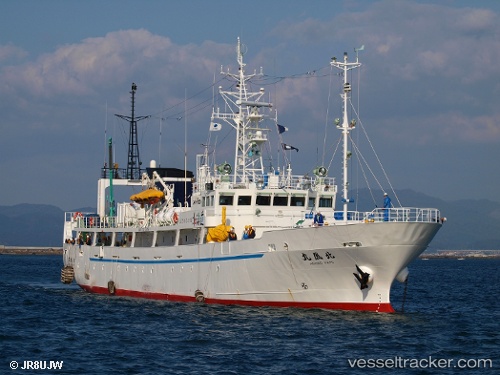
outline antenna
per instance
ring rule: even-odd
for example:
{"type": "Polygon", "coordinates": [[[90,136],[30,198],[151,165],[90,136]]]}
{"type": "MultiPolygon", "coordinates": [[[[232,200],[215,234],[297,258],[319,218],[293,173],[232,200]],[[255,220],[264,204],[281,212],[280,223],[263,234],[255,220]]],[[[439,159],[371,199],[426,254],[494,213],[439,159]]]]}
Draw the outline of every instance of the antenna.
{"type": "Polygon", "coordinates": [[[135,93],[137,90],[137,85],[133,83],[130,91],[131,97],[131,116],[128,116],[117,114],[114,115],[129,122],[130,125],[129,132],[128,159],[126,173],[126,178],[132,180],[137,180],[141,178],[141,168],[142,162],[140,161],[139,150],[137,135],[137,122],[147,118],[152,117],[149,115],[145,116],[141,116],[135,117],[135,93]]]}
{"type": "Polygon", "coordinates": [[[113,176],[114,172],[113,159],[112,138],[109,138],[108,142],[109,156],[109,182],[110,186],[109,199],[109,216],[111,217],[115,216],[116,212],[115,209],[115,205],[113,189],[113,176]]]}
{"type": "Polygon", "coordinates": [[[358,57],[359,51],[363,51],[365,49],[365,45],[363,44],[362,46],[358,48],[354,48],[354,50],[356,54],[356,62],[360,61],[358,59],[358,57]]]}
{"type": "Polygon", "coordinates": [[[348,174],[348,162],[350,157],[350,153],[348,150],[348,140],[350,131],[354,129],[356,124],[356,120],[348,121],[348,106],[351,90],[351,84],[347,81],[348,77],[348,72],[361,66],[356,56],[356,62],[348,62],[348,56],[347,52],[344,52],[343,61],[337,61],[337,57],[333,57],[330,64],[332,66],[341,70],[343,78],[343,91],[341,95],[343,103],[343,115],[342,124],[340,119],[335,121],[338,129],[342,130],[343,138],[343,195],[342,199],[343,203],[343,220],[347,222],[348,203],[352,203],[354,201],[348,197],[349,192],[348,187],[349,183],[348,174]]]}
{"type": "MultiPolygon", "coordinates": [[[[269,116],[259,111],[273,106],[260,100],[265,94],[264,88],[257,91],[249,91],[249,81],[264,74],[262,73],[245,74],[245,65],[243,57],[248,50],[238,37],[236,49],[237,54],[238,72],[234,73],[220,71],[235,83],[235,91],[226,91],[219,85],[219,93],[222,97],[226,105],[227,113],[220,113],[218,108],[212,110],[211,125],[219,120],[223,121],[236,130],[236,142],[234,162],[232,166],[234,173],[232,177],[233,183],[246,183],[257,180],[259,176],[264,175],[264,169],[262,155],[262,145],[268,141],[267,136],[268,129],[259,124],[269,116]]],[[[229,174],[225,174],[229,181],[229,174]]]]}
{"type": "Polygon", "coordinates": [[[184,204],[186,207],[187,203],[187,124],[188,126],[187,119],[187,90],[185,87],[185,91],[184,110],[185,111],[184,118],[184,204]]]}

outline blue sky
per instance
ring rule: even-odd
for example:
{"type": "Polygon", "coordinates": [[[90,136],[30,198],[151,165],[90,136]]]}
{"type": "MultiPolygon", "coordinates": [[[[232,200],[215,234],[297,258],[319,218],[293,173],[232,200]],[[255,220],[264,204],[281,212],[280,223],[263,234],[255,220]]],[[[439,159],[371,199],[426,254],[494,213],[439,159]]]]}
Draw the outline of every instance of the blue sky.
{"type": "MultiPolygon", "coordinates": [[[[262,66],[268,80],[263,81],[279,115],[279,121],[290,129],[283,140],[301,150],[292,156],[294,174],[308,173],[321,162],[326,129],[327,150],[333,149],[339,135],[330,120],[338,116],[338,90],[330,84],[329,60],[364,44],[359,94],[361,119],[395,188],[407,188],[446,200],[473,198],[500,201],[500,105],[500,2],[496,1],[260,1],[5,1],[0,1],[0,173],[0,205],[27,203],[53,204],[65,209],[96,205],[96,180],[105,158],[105,137],[113,136],[117,161],[125,166],[127,153],[126,124],[113,114],[130,114],[130,83],[138,84],[136,107],[138,115],[155,115],[139,124],[142,163],[156,158],[164,166],[183,168],[184,124],[188,123],[188,165],[193,170],[196,154],[207,139],[211,111],[212,81],[220,79],[220,65],[235,67],[235,44],[238,36],[248,48],[245,58],[249,72],[262,66]],[[184,110],[184,98],[188,96],[187,121],[175,120],[184,110]],[[159,141],[160,115],[165,119],[159,141]]],[[[340,165],[331,164],[329,175],[341,179],[340,165]]],[[[217,147],[230,147],[231,133],[225,134],[228,140],[217,147]]]]}

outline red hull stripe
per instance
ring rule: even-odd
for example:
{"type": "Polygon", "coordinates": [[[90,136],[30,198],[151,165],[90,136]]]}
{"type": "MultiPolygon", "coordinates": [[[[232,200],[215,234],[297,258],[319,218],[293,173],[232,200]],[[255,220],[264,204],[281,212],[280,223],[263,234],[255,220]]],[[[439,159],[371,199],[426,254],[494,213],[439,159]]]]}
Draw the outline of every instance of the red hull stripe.
{"type": "MultiPolygon", "coordinates": [[[[390,303],[367,303],[345,302],[313,302],[277,301],[264,301],[236,300],[205,298],[204,302],[212,304],[233,305],[258,306],[283,307],[312,308],[316,308],[336,310],[368,311],[388,313],[394,313],[395,311],[390,303]]],[[[117,288],[114,295],[120,296],[160,300],[166,300],[176,302],[196,302],[196,297],[139,291],[126,290],[117,288]]],[[[95,286],[80,285],[81,288],[88,292],[100,294],[110,294],[107,288],[95,286]]]]}

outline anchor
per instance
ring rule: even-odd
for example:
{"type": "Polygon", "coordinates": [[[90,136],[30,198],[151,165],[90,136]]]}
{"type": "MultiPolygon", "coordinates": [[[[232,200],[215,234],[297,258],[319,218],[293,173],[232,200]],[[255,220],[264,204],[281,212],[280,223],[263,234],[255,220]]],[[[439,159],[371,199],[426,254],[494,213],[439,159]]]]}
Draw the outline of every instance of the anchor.
{"type": "Polygon", "coordinates": [[[356,268],[359,274],[355,273],[353,273],[353,274],[359,282],[360,284],[360,289],[362,290],[369,287],[368,286],[368,285],[370,274],[361,270],[357,264],[356,267],[356,268]]]}

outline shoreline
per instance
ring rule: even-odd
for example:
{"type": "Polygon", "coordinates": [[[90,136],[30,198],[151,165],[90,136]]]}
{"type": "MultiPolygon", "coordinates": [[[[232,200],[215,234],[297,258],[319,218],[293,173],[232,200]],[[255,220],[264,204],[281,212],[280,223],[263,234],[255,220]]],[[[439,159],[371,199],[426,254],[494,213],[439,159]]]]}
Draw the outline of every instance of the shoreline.
{"type": "Polygon", "coordinates": [[[439,250],[434,253],[424,253],[419,256],[420,259],[457,259],[461,260],[468,259],[493,259],[500,258],[500,250],[439,250]]]}
{"type": "Polygon", "coordinates": [[[496,259],[500,258],[500,255],[468,255],[440,255],[430,254],[426,254],[418,257],[418,259],[424,260],[435,259],[456,259],[460,260],[469,259],[496,259]]]}
{"type": "Polygon", "coordinates": [[[31,247],[9,246],[0,246],[0,255],[55,255],[62,256],[63,252],[62,247],[31,247]]]}

